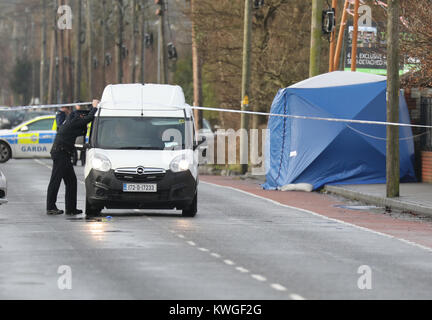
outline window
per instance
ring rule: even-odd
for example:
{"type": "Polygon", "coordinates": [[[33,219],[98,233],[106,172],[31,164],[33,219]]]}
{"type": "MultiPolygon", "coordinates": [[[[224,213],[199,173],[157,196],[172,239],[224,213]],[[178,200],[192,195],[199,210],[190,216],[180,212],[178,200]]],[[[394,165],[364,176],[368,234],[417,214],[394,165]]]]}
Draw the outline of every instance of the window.
{"type": "Polygon", "coordinates": [[[100,117],[97,122],[96,143],[97,148],[110,149],[162,150],[169,149],[185,149],[185,129],[187,121],[183,118],[155,117],[100,117]]]}
{"type": "Polygon", "coordinates": [[[49,119],[45,119],[39,120],[27,125],[27,126],[29,129],[29,131],[37,131],[48,130],[52,130],[53,126],[54,120],[53,118],[49,119]]]}

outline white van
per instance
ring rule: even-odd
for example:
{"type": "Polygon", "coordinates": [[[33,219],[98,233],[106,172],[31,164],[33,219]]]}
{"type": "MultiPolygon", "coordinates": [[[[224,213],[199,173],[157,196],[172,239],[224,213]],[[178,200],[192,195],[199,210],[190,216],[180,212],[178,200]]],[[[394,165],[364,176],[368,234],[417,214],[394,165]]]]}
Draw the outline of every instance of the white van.
{"type": "Polygon", "coordinates": [[[178,86],[150,84],[121,84],[107,86],[104,91],[97,114],[91,128],[89,142],[84,147],[86,151],[85,179],[86,195],[85,215],[92,216],[99,215],[102,209],[174,209],[181,210],[184,217],[194,217],[197,212],[198,158],[198,143],[194,126],[193,113],[190,106],[186,104],[183,90],[178,86]]]}

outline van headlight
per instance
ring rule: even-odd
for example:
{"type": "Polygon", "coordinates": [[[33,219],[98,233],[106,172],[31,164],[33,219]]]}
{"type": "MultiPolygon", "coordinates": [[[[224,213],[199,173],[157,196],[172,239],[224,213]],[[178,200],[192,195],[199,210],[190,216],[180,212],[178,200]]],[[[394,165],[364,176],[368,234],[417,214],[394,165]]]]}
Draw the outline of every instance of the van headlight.
{"type": "Polygon", "coordinates": [[[192,165],[191,161],[188,160],[185,155],[179,155],[172,160],[170,164],[170,170],[173,172],[180,172],[185,171],[190,169],[192,165]]]}
{"type": "Polygon", "coordinates": [[[108,172],[111,168],[111,163],[108,158],[104,155],[100,154],[95,154],[92,160],[92,168],[96,170],[104,172],[108,172]]]}

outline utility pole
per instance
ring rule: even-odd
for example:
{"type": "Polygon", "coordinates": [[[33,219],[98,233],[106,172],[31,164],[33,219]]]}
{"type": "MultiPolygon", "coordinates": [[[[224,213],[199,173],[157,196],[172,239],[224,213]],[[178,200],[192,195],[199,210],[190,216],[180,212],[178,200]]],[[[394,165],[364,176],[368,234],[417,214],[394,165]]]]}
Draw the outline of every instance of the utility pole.
{"type": "Polygon", "coordinates": [[[103,7],[102,14],[102,61],[102,79],[103,87],[105,87],[106,83],[106,63],[105,59],[106,51],[106,30],[107,26],[106,7],[106,0],[103,0],[102,3],[102,9],[103,7]]]}
{"type": "MultiPolygon", "coordinates": [[[[58,59],[59,67],[59,75],[58,73],[59,81],[59,101],[63,103],[64,95],[65,71],[64,58],[64,30],[59,30],[58,32],[59,38],[57,44],[57,49],[59,60],[58,59]]],[[[62,6],[63,5],[63,1],[62,0],[58,0],[58,7],[62,6]]]]}
{"type": "Polygon", "coordinates": [[[40,103],[45,103],[45,63],[46,57],[47,27],[46,21],[47,17],[46,11],[47,9],[47,5],[46,0],[42,0],[43,12],[42,26],[41,35],[41,48],[40,69],[40,94],[39,92],[40,99],[40,103]]]}
{"type": "Polygon", "coordinates": [[[351,71],[355,72],[356,71],[357,59],[357,52],[358,34],[359,8],[359,0],[355,0],[354,13],[353,34],[352,43],[351,64],[351,71]]]}
{"type": "Polygon", "coordinates": [[[52,21],[52,33],[51,37],[50,60],[49,70],[48,89],[48,103],[53,103],[55,102],[54,98],[54,94],[56,86],[54,84],[55,80],[56,62],[56,19],[57,11],[55,10],[56,4],[56,0],[54,0],[54,8],[53,15],[54,13],[54,18],[52,21]]]}
{"type": "Polygon", "coordinates": [[[135,83],[136,81],[136,70],[137,46],[137,42],[136,37],[139,33],[138,29],[137,31],[138,26],[137,19],[137,7],[138,5],[137,0],[133,0],[132,7],[132,49],[131,66],[132,70],[131,75],[131,83],[135,83]]]}
{"type": "Polygon", "coordinates": [[[86,22],[87,28],[87,35],[86,39],[88,46],[88,58],[87,62],[88,74],[88,90],[89,100],[93,99],[93,43],[92,20],[92,10],[91,3],[92,5],[92,0],[87,0],[87,6],[86,10],[87,24],[86,22]]]}
{"type": "MultiPolygon", "coordinates": [[[[330,43],[329,62],[329,72],[331,72],[336,70],[336,66],[334,64],[334,57],[336,46],[336,28],[335,26],[331,34],[330,43]]],[[[337,8],[337,0],[332,0],[332,9],[334,10],[335,16],[336,18],[337,8]]]]}
{"type": "MultiPolygon", "coordinates": [[[[202,85],[201,62],[198,47],[197,35],[196,24],[195,22],[197,18],[196,13],[196,0],[191,0],[192,28],[192,51],[193,73],[194,99],[193,105],[202,107],[202,85]]],[[[197,129],[202,129],[202,110],[194,110],[195,125],[197,129]]]]}
{"type": "MultiPolygon", "coordinates": [[[[252,29],[252,0],[245,0],[244,25],[243,59],[242,76],[242,97],[241,110],[246,112],[249,108],[250,83],[251,73],[251,51],[252,29]]],[[[241,126],[242,132],[240,138],[240,155],[241,171],[244,175],[248,170],[248,140],[249,118],[247,114],[243,113],[241,115],[241,126]]]]}
{"type": "Polygon", "coordinates": [[[124,17],[124,9],[123,0],[117,0],[118,20],[117,22],[118,24],[116,39],[116,73],[117,83],[120,84],[123,82],[123,37],[124,27],[123,23],[124,17]]]}
{"type": "Polygon", "coordinates": [[[340,56],[342,48],[344,37],[345,29],[347,21],[347,11],[349,4],[349,0],[345,0],[342,16],[338,37],[335,55],[334,56],[334,62],[333,67],[334,65],[334,70],[337,70],[339,67],[340,56]]]}
{"type": "Polygon", "coordinates": [[[75,24],[76,36],[76,45],[75,56],[74,85],[74,100],[76,101],[81,99],[81,62],[81,52],[82,48],[81,41],[82,9],[82,0],[77,0],[78,2],[77,8],[77,12],[76,16],[78,17],[78,22],[77,20],[75,24]]]}
{"type": "Polygon", "coordinates": [[[164,0],[155,0],[155,2],[159,7],[155,14],[159,17],[158,41],[158,83],[163,84],[168,83],[167,66],[167,56],[165,42],[165,5],[164,0]]]}
{"type": "Polygon", "coordinates": [[[142,20],[141,24],[142,24],[141,44],[141,49],[140,68],[140,75],[141,83],[145,84],[145,70],[146,46],[145,42],[146,26],[144,15],[144,11],[141,15],[142,16],[142,20]]]}
{"type": "MultiPolygon", "coordinates": [[[[73,101],[73,92],[72,88],[73,80],[72,59],[71,38],[71,30],[64,30],[66,38],[66,47],[67,57],[66,61],[67,63],[65,66],[66,82],[66,86],[67,100],[69,101],[73,101]]],[[[65,4],[69,6],[69,0],[66,0],[65,4]]]]}
{"type": "MultiPolygon", "coordinates": [[[[388,7],[387,14],[388,18],[387,25],[387,98],[387,122],[399,123],[399,92],[400,88],[399,75],[400,51],[399,46],[399,24],[400,0],[388,0],[388,7]]],[[[399,197],[400,166],[399,151],[399,126],[387,126],[386,171],[387,181],[386,188],[388,198],[399,197]]]]}
{"type": "Polygon", "coordinates": [[[321,44],[322,22],[322,18],[323,0],[312,0],[312,10],[311,33],[310,56],[309,77],[317,76],[320,72],[320,62],[321,44]]]}

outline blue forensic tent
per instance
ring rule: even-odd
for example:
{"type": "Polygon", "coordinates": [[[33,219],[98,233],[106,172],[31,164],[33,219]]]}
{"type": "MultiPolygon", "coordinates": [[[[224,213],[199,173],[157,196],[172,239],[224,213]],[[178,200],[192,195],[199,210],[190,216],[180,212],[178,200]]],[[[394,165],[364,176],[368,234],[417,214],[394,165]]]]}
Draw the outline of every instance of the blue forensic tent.
{"type": "MultiPolygon", "coordinates": [[[[262,186],[266,189],[276,189],[288,184],[305,183],[311,184],[315,190],[326,184],[373,184],[386,182],[386,126],[382,125],[359,124],[276,117],[270,117],[268,127],[270,131],[266,155],[267,167],[266,183],[262,186]]],[[[386,77],[356,72],[346,72],[338,71],[311,78],[279,91],[272,104],[271,113],[303,116],[380,121],[386,121],[386,77]]],[[[400,127],[400,176],[402,182],[416,182],[413,166],[414,158],[414,147],[411,127],[400,127]]],[[[410,123],[409,113],[403,94],[400,98],[400,123],[410,123]]]]}

